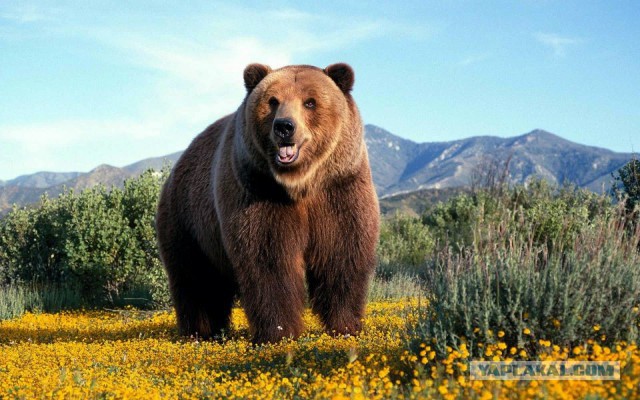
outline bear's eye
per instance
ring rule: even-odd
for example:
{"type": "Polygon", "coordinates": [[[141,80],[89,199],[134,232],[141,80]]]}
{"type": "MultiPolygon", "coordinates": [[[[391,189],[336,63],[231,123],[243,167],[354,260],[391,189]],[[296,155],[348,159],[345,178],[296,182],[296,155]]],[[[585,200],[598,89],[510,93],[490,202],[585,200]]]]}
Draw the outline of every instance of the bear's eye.
{"type": "Polygon", "coordinates": [[[316,107],[316,103],[315,99],[311,98],[304,102],[304,106],[309,109],[315,109],[316,107]]]}
{"type": "Polygon", "coordinates": [[[274,97],[271,97],[268,102],[271,107],[277,107],[279,105],[279,101],[274,97]]]}

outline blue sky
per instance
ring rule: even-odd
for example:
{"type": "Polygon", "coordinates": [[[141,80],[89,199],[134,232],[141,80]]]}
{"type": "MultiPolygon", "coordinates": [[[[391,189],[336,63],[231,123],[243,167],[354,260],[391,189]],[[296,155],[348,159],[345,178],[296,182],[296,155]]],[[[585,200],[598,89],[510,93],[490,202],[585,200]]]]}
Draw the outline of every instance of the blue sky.
{"type": "Polygon", "coordinates": [[[640,150],[640,1],[413,1],[391,2],[341,1],[200,2],[142,1],[5,1],[0,1],[0,180],[38,171],[86,171],[102,163],[121,166],[149,157],[158,156],[184,149],[195,135],[216,119],[235,110],[244,96],[242,73],[245,64],[258,61],[275,67],[291,64],[312,64],[322,67],[338,61],[349,62],[357,72],[354,93],[364,120],[415,141],[447,141],[476,135],[515,136],[540,127],[576,142],[627,152],[640,150]]]}

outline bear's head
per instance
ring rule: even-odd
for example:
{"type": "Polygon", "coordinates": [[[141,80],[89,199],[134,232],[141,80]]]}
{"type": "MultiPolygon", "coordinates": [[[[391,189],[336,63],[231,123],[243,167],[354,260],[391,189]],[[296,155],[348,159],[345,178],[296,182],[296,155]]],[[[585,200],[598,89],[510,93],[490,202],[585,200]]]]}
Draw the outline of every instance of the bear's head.
{"type": "Polygon", "coordinates": [[[261,64],[251,64],[244,70],[244,83],[248,92],[244,107],[244,140],[254,155],[262,159],[261,165],[266,166],[275,179],[286,188],[292,190],[308,186],[309,182],[314,180],[319,169],[340,171],[348,168],[362,157],[362,127],[358,111],[350,94],[354,81],[354,72],[349,65],[341,63],[331,65],[324,69],[308,66],[290,66],[275,70],[261,64]]]}

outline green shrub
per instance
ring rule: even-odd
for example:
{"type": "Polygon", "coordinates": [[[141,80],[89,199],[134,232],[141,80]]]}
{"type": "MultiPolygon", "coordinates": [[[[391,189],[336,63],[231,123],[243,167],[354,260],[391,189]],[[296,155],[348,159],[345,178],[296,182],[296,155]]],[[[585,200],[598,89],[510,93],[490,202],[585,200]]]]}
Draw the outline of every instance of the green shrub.
{"type": "Polygon", "coordinates": [[[169,299],[166,279],[159,259],[153,222],[160,190],[168,172],[165,168],[162,174],[148,170],[137,178],[125,181],[124,188],[113,188],[108,190],[102,185],[76,193],[67,190],[56,199],[42,198],[40,204],[34,208],[14,209],[0,221],[0,285],[16,284],[25,285],[41,282],[77,291],[85,306],[126,303],[126,298],[135,298],[137,303],[141,303],[140,296],[144,296],[146,304],[167,304],[169,299]]]}
{"type": "Polygon", "coordinates": [[[557,188],[542,180],[534,180],[526,186],[519,186],[496,195],[481,190],[469,195],[461,195],[427,210],[423,216],[423,223],[432,231],[440,249],[451,247],[453,251],[460,251],[471,248],[477,251],[479,247],[492,245],[497,236],[509,241],[514,237],[505,237],[505,231],[520,238],[526,236],[536,244],[544,244],[557,247],[572,241],[578,233],[589,226],[594,218],[607,212],[611,204],[609,198],[569,185],[557,188]]]}
{"type": "Polygon", "coordinates": [[[491,211],[486,209],[486,201],[488,201],[490,206],[494,200],[484,192],[480,192],[472,195],[463,194],[455,197],[444,203],[440,203],[431,209],[426,211],[422,219],[424,224],[432,230],[437,241],[440,246],[451,246],[456,249],[460,249],[474,244],[474,227],[483,223],[486,217],[491,215],[491,211]]]}
{"type": "Polygon", "coordinates": [[[614,182],[611,189],[612,194],[620,200],[624,200],[624,202],[628,212],[632,213],[639,204],[640,206],[640,160],[634,155],[631,160],[612,175],[614,182]]]}
{"type": "MultiPolygon", "coordinates": [[[[597,336],[593,327],[597,326],[599,340],[608,343],[619,340],[638,341],[638,307],[640,303],[640,257],[637,251],[639,232],[631,235],[624,227],[622,207],[608,209],[569,234],[554,229],[558,226],[569,227],[567,220],[581,221],[586,218],[583,212],[568,213],[562,221],[556,221],[557,211],[552,209],[544,217],[530,211],[540,209],[532,207],[527,210],[519,208],[514,211],[505,211],[505,219],[519,221],[520,225],[506,223],[483,228],[483,234],[493,238],[481,246],[472,246],[459,251],[449,249],[439,254],[426,280],[426,288],[430,301],[419,324],[414,329],[419,341],[425,342],[435,338],[435,346],[443,357],[446,353],[446,346],[458,347],[465,340],[470,351],[477,351],[476,343],[495,343],[497,331],[506,333],[500,340],[510,346],[523,345],[525,327],[533,338],[549,340],[556,344],[572,346],[597,336]],[[548,246],[559,235],[565,235],[563,246],[548,246]],[[550,229],[540,230],[541,225],[550,229]]],[[[538,349],[530,347],[529,354],[535,354],[538,349]]]]}
{"type": "Polygon", "coordinates": [[[398,214],[388,220],[382,221],[378,251],[379,266],[378,271],[378,275],[388,276],[400,272],[409,272],[414,274],[418,274],[424,270],[424,265],[435,247],[435,241],[428,228],[424,226],[420,219],[398,214]]]}

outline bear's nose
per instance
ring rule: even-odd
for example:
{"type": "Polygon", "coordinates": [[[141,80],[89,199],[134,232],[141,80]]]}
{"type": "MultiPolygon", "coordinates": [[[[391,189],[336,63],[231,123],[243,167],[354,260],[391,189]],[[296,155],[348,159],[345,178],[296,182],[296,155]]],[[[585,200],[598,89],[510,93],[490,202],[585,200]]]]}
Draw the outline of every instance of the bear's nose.
{"type": "Polygon", "coordinates": [[[274,121],[273,128],[274,132],[277,136],[283,139],[290,139],[293,135],[295,131],[295,125],[291,119],[285,118],[279,118],[274,121]]]}

